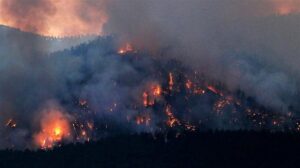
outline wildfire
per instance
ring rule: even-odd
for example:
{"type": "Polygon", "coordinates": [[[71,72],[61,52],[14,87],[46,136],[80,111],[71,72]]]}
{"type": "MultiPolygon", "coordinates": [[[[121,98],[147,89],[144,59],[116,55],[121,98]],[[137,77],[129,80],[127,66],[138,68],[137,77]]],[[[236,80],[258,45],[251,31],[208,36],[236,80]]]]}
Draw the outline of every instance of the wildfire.
{"type": "Polygon", "coordinates": [[[185,125],[185,129],[191,131],[196,131],[196,126],[192,125],[188,123],[186,124],[185,125]]]}
{"type": "Polygon", "coordinates": [[[226,106],[231,104],[230,100],[226,99],[220,99],[222,100],[218,100],[214,105],[214,111],[217,111],[215,112],[220,113],[226,106]]]}
{"type": "Polygon", "coordinates": [[[146,108],[148,105],[148,94],[145,92],[143,92],[143,104],[146,108]]]}
{"type": "Polygon", "coordinates": [[[132,52],[133,50],[133,48],[131,44],[130,43],[126,43],[125,45],[121,47],[118,51],[118,54],[122,54],[121,55],[125,54],[129,52],[132,52]]]}
{"type": "Polygon", "coordinates": [[[91,122],[87,122],[87,127],[91,130],[93,130],[94,126],[95,125],[91,122]]]}
{"type": "Polygon", "coordinates": [[[185,85],[187,89],[191,89],[193,84],[190,80],[187,80],[186,84],[185,85]]]}
{"type": "Polygon", "coordinates": [[[197,89],[194,89],[193,93],[195,94],[202,95],[200,94],[205,94],[205,90],[204,90],[200,88],[195,88],[197,89]]]}
{"type": "Polygon", "coordinates": [[[147,90],[143,92],[142,96],[143,102],[143,104],[145,107],[154,105],[155,104],[155,100],[160,96],[161,96],[162,92],[162,89],[160,85],[158,84],[153,84],[155,85],[151,85],[147,90]]]}
{"type": "Polygon", "coordinates": [[[17,124],[13,119],[9,119],[6,123],[6,125],[5,123],[6,127],[14,128],[18,125],[17,124]]]}
{"type": "Polygon", "coordinates": [[[81,133],[82,136],[86,136],[87,134],[85,130],[84,129],[81,133]]]}
{"type": "Polygon", "coordinates": [[[207,89],[214,93],[219,95],[222,96],[223,96],[223,93],[213,86],[212,85],[208,85],[210,86],[207,86],[207,89]]]}
{"type": "Polygon", "coordinates": [[[150,124],[151,118],[149,115],[144,115],[146,116],[137,116],[136,119],[136,123],[137,125],[141,125],[144,124],[148,126],[150,124]]]}
{"type": "Polygon", "coordinates": [[[174,83],[173,79],[173,75],[170,71],[169,76],[169,90],[172,90],[173,88],[174,83]]]}
{"type": "Polygon", "coordinates": [[[298,121],[296,124],[297,127],[296,128],[297,131],[300,131],[300,123],[298,121]]]}
{"type": "MultiPolygon", "coordinates": [[[[287,113],[287,118],[282,118],[269,115],[267,111],[258,107],[253,103],[249,103],[245,100],[238,97],[231,93],[223,87],[219,87],[212,83],[208,83],[198,76],[189,76],[177,70],[175,74],[169,71],[161,76],[165,76],[164,80],[151,81],[139,92],[133,92],[137,94],[137,101],[127,106],[138,113],[127,113],[126,116],[128,123],[132,123],[136,126],[144,128],[145,127],[155,130],[171,129],[177,131],[176,137],[180,135],[180,131],[197,131],[203,128],[212,121],[214,122],[214,116],[223,119],[223,115],[227,120],[223,124],[239,124],[242,119],[240,116],[244,117],[250,121],[249,128],[272,128],[276,129],[283,128],[284,124],[288,122],[293,116],[292,112],[287,113]],[[205,118],[196,118],[194,114],[199,110],[193,107],[205,99],[205,102],[207,97],[209,101],[207,105],[212,106],[211,114],[205,114],[205,118]],[[184,102],[178,105],[178,101],[184,102]],[[189,114],[192,114],[191,118],[189,114]]],[[[88,113],[73,114],[74,119],[70,122],[68,117],[59,110],[51,110],[43,115],[41,119],[40,131],[34,135],[34,141],[37,146],[43,149],[49,149],[55,146],[60,145],[62,141],[71,140],[74,142],[83,142],[93,140],[98,138],[97,131],[101,128],[108,129],[110,123],[104,123],[94,122],[93,117],[95,113],[89,113],[90,110],[88,106],[89,102],[84,99],[79,99],[79,102],[75,102],[82,112],[88,113]],[[93,114],[93,116],[85,116],[88,114],[93,114]]],[[[122,107],[122,103],[113,101],[106,110],[112,111],[116,111],[117,107],[122,107]]],[[[15,127],[16,123],[13,119],[9,119],[6,123],[6,127],[15,127]]],[[[290,129],[300,130],[300,122],[297,122],[297,125],[290,129]]],[[[201,112],[201,105],[199,109],[201,112]]]]}
{"type": "Polygon", "coordinates": [[[200,95],[205,94],[205,90],[201,88],[195,84],[190,80],[188,79],[185,84],[186,89],[190,91],[191,91],[191,93],[198,95],[200,95]]]}
{"type": "Polygon", "coordinates": [[[44,114],[43,118],[41,120],[41,131],[37,134],[34,137],[36,145],[43,149],[47,149],[51,148],[56,144],[63,140],[64,139],[69,137],[70,135],[70,129],[69,122],[66,116],[59,111],[54,110],[44,114]]]}
{"type": "Polygon", "coordinates": [[[176,118],[172,112],[171,107],[172,106],[168,105],[167,104],[165,112],[168,118],[167,123],[167,124],[169,127],[173,127],[177,124],[180,125],[180,121],[176,118]]]}
{"type": "Polygon", "coordinates": [[[157,85],[152,87],[153,95],[156,96],[160,96],[162,91],[161,87],[159,86],[161,85],[157,85]]]}

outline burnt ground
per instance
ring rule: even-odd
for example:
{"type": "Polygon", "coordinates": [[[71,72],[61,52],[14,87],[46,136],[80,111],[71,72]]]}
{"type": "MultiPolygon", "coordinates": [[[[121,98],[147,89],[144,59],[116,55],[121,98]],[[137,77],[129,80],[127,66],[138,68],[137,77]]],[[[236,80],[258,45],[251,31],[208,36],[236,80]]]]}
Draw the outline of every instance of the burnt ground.
{"type": "Polygon", "coordinates": [[[300,166],[300,134],[296,133],[279,133],[239,131],[228,132],[219,131],[215,132],[191,133],[183,134],[176,138],[175,134],[169,133],[167,138],[163,133],[155,136],[148,134],[120,135],[100,140],[96,142],[92,142],[81,144],[70,144],[47,151],[40,150],[36,151],[20,151],[4,150],[0,151],[0,168],[22,168],[26,167],[33,168],[77,168],[124,167],[200,167],[206,168],[219,167],[239,167],[243,168],[248,167],[256,168],[275,167],[280,167],[287,168],[300,166]]]}

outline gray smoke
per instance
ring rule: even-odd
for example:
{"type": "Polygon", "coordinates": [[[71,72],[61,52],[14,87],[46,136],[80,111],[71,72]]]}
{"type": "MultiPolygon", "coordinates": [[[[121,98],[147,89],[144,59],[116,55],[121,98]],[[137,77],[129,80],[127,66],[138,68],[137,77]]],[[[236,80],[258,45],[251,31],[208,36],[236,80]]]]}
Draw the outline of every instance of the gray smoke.
{"type": "MultiPolygon", "coordinates": [[[[1,116],[0,121],[2,124],[0,128],[0,135],[5,138],[0,140],[0,148],[12,147],[19,148],[33,147],[33,135],[40,131],[40,122],[43,116],[40,114],[51,105],[55,104],[54,109],[64,109],[60,111],[74,116],[79,115],[84,118],[86,114],[81,112],[77,115],[79,100],[83,99],[88,101],[90,108],[97,118],[92,119],[96,121],[99,119],[107,118],[126,129],[132,129],[129,124],[128,128],[124,127],[124,123],[128,121],[128,117],[134,118],[138,111],[127,107],[133,102],[140,102],[141,96],[140,92],[148,81],[152,82],[156,80],[150,76],[144,76],[144,73],[138,71],[128,62],[124,62],[123,58],[118,55],[116,43],[112,38],[99,38],[90,43],[85,43],[78,47],[53,53],[48,52],[53,44],[48,42],[46,37],[41,37],[30,33],[26,33],[4,27],[1,28],[0,38],[6,40],[0,40],[0,55],[1,59],[0,68],[1,75],[0,80],[0,112],[1,116]],[[11,119],[18,124],[16,128],[11,128],[5,124],[11,119]],[[129,80],[128,76],[133,76],[129,80]]],[[[146,58],[141,60],[141,65],[134,65],[144,67],[151,62],[146,58]]],[[[141,130],[151,129],[150,127],[141,130]]]]}
{"type": "MultiPolygon", "coordinates": [[[[272,0],[263,1],[259,0],[248,1],[230,0],[219,1],[191,0],[184,1],[178,0],[149,0],[145,1],[135,0],[112,0],[106,4],[105,9],[108,19],[104,28],[106,33],[115,35],[121,39],[120,43],[129,41],[138,49],[148,51],[156,57],[164,56],[163,60],[176,59],[188,66],[196,69],[210,78],[225,83],[227,87],[233,91],[240,89],[248,95],[253,97],[262,104],[278,111],[287,112],[290,105],[299,107],[297,100],[299,88],[300,36],[300,14],[292,13],[288,15],[277,15],[272,5],[272,0]],[[164,54],[159,54],[162,50],[164,54]]],[[[120,123],[127,122],[127,117],[133,117],[139,110],[127,106],[133,102],[141,102],[140,91],[144,89],[148,82],[154,82],[159,79],[151,74],[140,72],[143,68],[152,66],[151,61],[142,57],[138,65],[133,65],[123,61],[120,56],[115,53],[116,47],[115,43],[104,38],[90,44],[86,44],[73,50],[68,50],[63,52],[49,53],[50,44],[30,33],[24,34],[18,31],[5,30],[0,33],[0,74],[0,123],[5,123],[10,117],[19,122],[18,129],[11,132],[4,127],[0,127],[0,136],[6,138],[0,139],[0,148],[8,147],[12,144],[18,147],[31,146],[32,134],[39,129],[34,121],[47,102],[54,100],[69,113],[74,112],[69,103],[75,98],[87,99],[91,109],[100,117],[108,117],[120,123]],[[82,49],[86,55],[78,55],[82,49]],[[111,107],[116,113],[109,112],[111,107]]],[[[209,108],[205,106],[198,108],[209,108]]]]}
{"type": "Polygon", "coordinates": [[[156,52],[160,49],[168,49],[169,56],[185,62],[189,66],[196,68],[211,78],[225,83],[230,89],[235,90],[240,89],[244,91],[249,95],[255,97],[260,103],[279,111],[287,111],[290,105],[297,106],[297,98],[300,70],[298,65],[300,61],[300,50],[299,46],[300,38],[300,24],[299,3],[295,1],[283,2],[275,0],[250,0],[252,1],[228,0],[221,1],[215,0],[189,0],[185,1],[177,0],[150,0],[146,1],[132,0],[127,0],[121,1],[115,0],[110,3],[107,8],[107,12],[109,17],[108,22],[105,26],[106,33],[112,33],[117,34],[122,37],[124,41],[131,41],[135,46],[156,52]],[[293,9],[288,15],[281,15],[278,10],[281,4],[288,5],[293,9]]]}

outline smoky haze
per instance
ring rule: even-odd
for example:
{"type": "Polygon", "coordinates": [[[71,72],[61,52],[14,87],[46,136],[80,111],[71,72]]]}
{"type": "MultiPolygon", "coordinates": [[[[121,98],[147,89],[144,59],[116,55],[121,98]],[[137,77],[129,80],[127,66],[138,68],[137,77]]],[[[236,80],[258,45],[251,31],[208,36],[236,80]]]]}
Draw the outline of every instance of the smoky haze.
{"type": "Polygon", "coordinates": [[[299,89],[297,85],[299,81],[300,70],[298,65],[300,61],[300,50],[299,46],[300,38],[300,16],[299,12],[300,6],[299,1],[295,0],[284,1],[276,0],[255,0],[251,1],[229,0],[220,1],[214,0],[210,1],[206,0],[190,0],[186,1],[176,0],[171,1],[165,0],[150,0],[146,1],[132,0],[126,0],[122,1],[114,0],[109,3],[107,9],[108,21],[105,27],[106,34],[115,33],[122,37],[124,41],[131,41],[135,46],[155,52],[159,49],[164,48],[168,48],[169,56],[180,60],[184,62],[189,66],[196,68],[213,79],[221,81],[227,84],[232,90],[241,89],[251,96],[255,97],[259,102],[267,106],[283,111],[287,111],[290,104],[297,105],[295,100],[299,89]]]}
{"type": "MultiPolygon", "coordinates": [[[[78,0],[61,2],[53,0],[0,0],[1,7],[1,21],[17,28],[35,33],[51,35],[74,35],[89,32],[94,33],[103,30],[104,35],[116,35],[120,40],[120,44],[127,42],[132,44],[136,49],[148,51],[154,57],[166,59],[175,59],[181,62],[186,66],[200,71],[212,80],[220,81],[233,91],[240,89],[263,105],[281,112],[288,112],[291,105],[298,108],[300,70],[298,65],[300,61],[300,26],[299,1],[293,0],[283,2],[279,0],[225,0],[221,1],[213,0],[149,0],[145,1],[137,0],[112,0],[108,1],[92,0],[82,1],[78,0]],[[70,9],[62,12],[60,5],[70,9]]],[[[70,113],[74,110],[61,102],[73,102],[74,97],[88,100],[93,111],[99,112],[98,116],[108,115],[122,123],[126,123],[126,117],[138,113],[137,110],[128,109],[126,105],[133,101],[140,101],[139,93],[149,81],[156,82],[151,75],[136,70],[153,66],[147,58],[136,65],[125,63],[116,53],[115,43],[98,41],[76,50],[84,50],[84,55],[78,55],[69,51],[53,53],[48,53],[49,45],[33,35],[5,29],[0,29],[1,33],[0,46],[0,112],[1,116],[0,122],[5,123],[10,117],[18,121],[18,127],[13,131],[9,131],[5,128],[0,127],[0,136],[7,137],[0,140],[0,148],[9,147],[11,143],[20,148],[32,146],[32,135],[40,130],[39,114],[45,111],[44,106],[52,105],[64,112],[70,113]],[[116,101],[119,114],[112,114],[105,111],[113,106],[116,101]],[[120,79],[123,83],[115,84],[120,79]]]]}

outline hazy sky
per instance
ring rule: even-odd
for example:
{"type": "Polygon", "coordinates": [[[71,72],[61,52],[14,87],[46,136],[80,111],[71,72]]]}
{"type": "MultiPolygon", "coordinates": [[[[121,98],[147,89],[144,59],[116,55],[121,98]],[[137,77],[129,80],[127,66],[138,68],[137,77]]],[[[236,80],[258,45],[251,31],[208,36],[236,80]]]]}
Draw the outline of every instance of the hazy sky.
{"type": "MultiPolygon", "coordinates": [[[[214,6],[226,6],[228,10],[234,10],[238,16],[239,14],[246,12],[254,13],[258,15],[265,14],[273,14],[286,15],[299,12],[300,6],[298,0],[244,0],[240,1],[232,0],[217,1],[201,0],[194,1],[194,0],[181,1],[175,0],[170,1],[144,0],[140,1],[132,0],[64,0],[28,0],[24,1],[14,0],[0,0],[0,24],[3,24],[19,28],[26,31],[36,32],[44,35],[57,36],[64,36],[84,34],[101,34],[103,25],[107,20],[112,11],[119,13],[124,12],[124,17],[133,12],[137,15],[144,10],[136,7],[140,7],[144,6],[149,9],[156,10],[162,9],[166,12],[174,12],[178,9],[183,9],[183,10],[192,4],[195,9],[190,9],[199,11],[208,9],[214,6]],[[129,11],[123,11],[130,6],[135,8],[129,11]],[[119,10],[115,11],[116,8],[123,8],[119,10]],[[162,8],[167,7],[167,11],[162,8]]],[[[120,22],[126,22],[126,20],[120,22]]]]}

